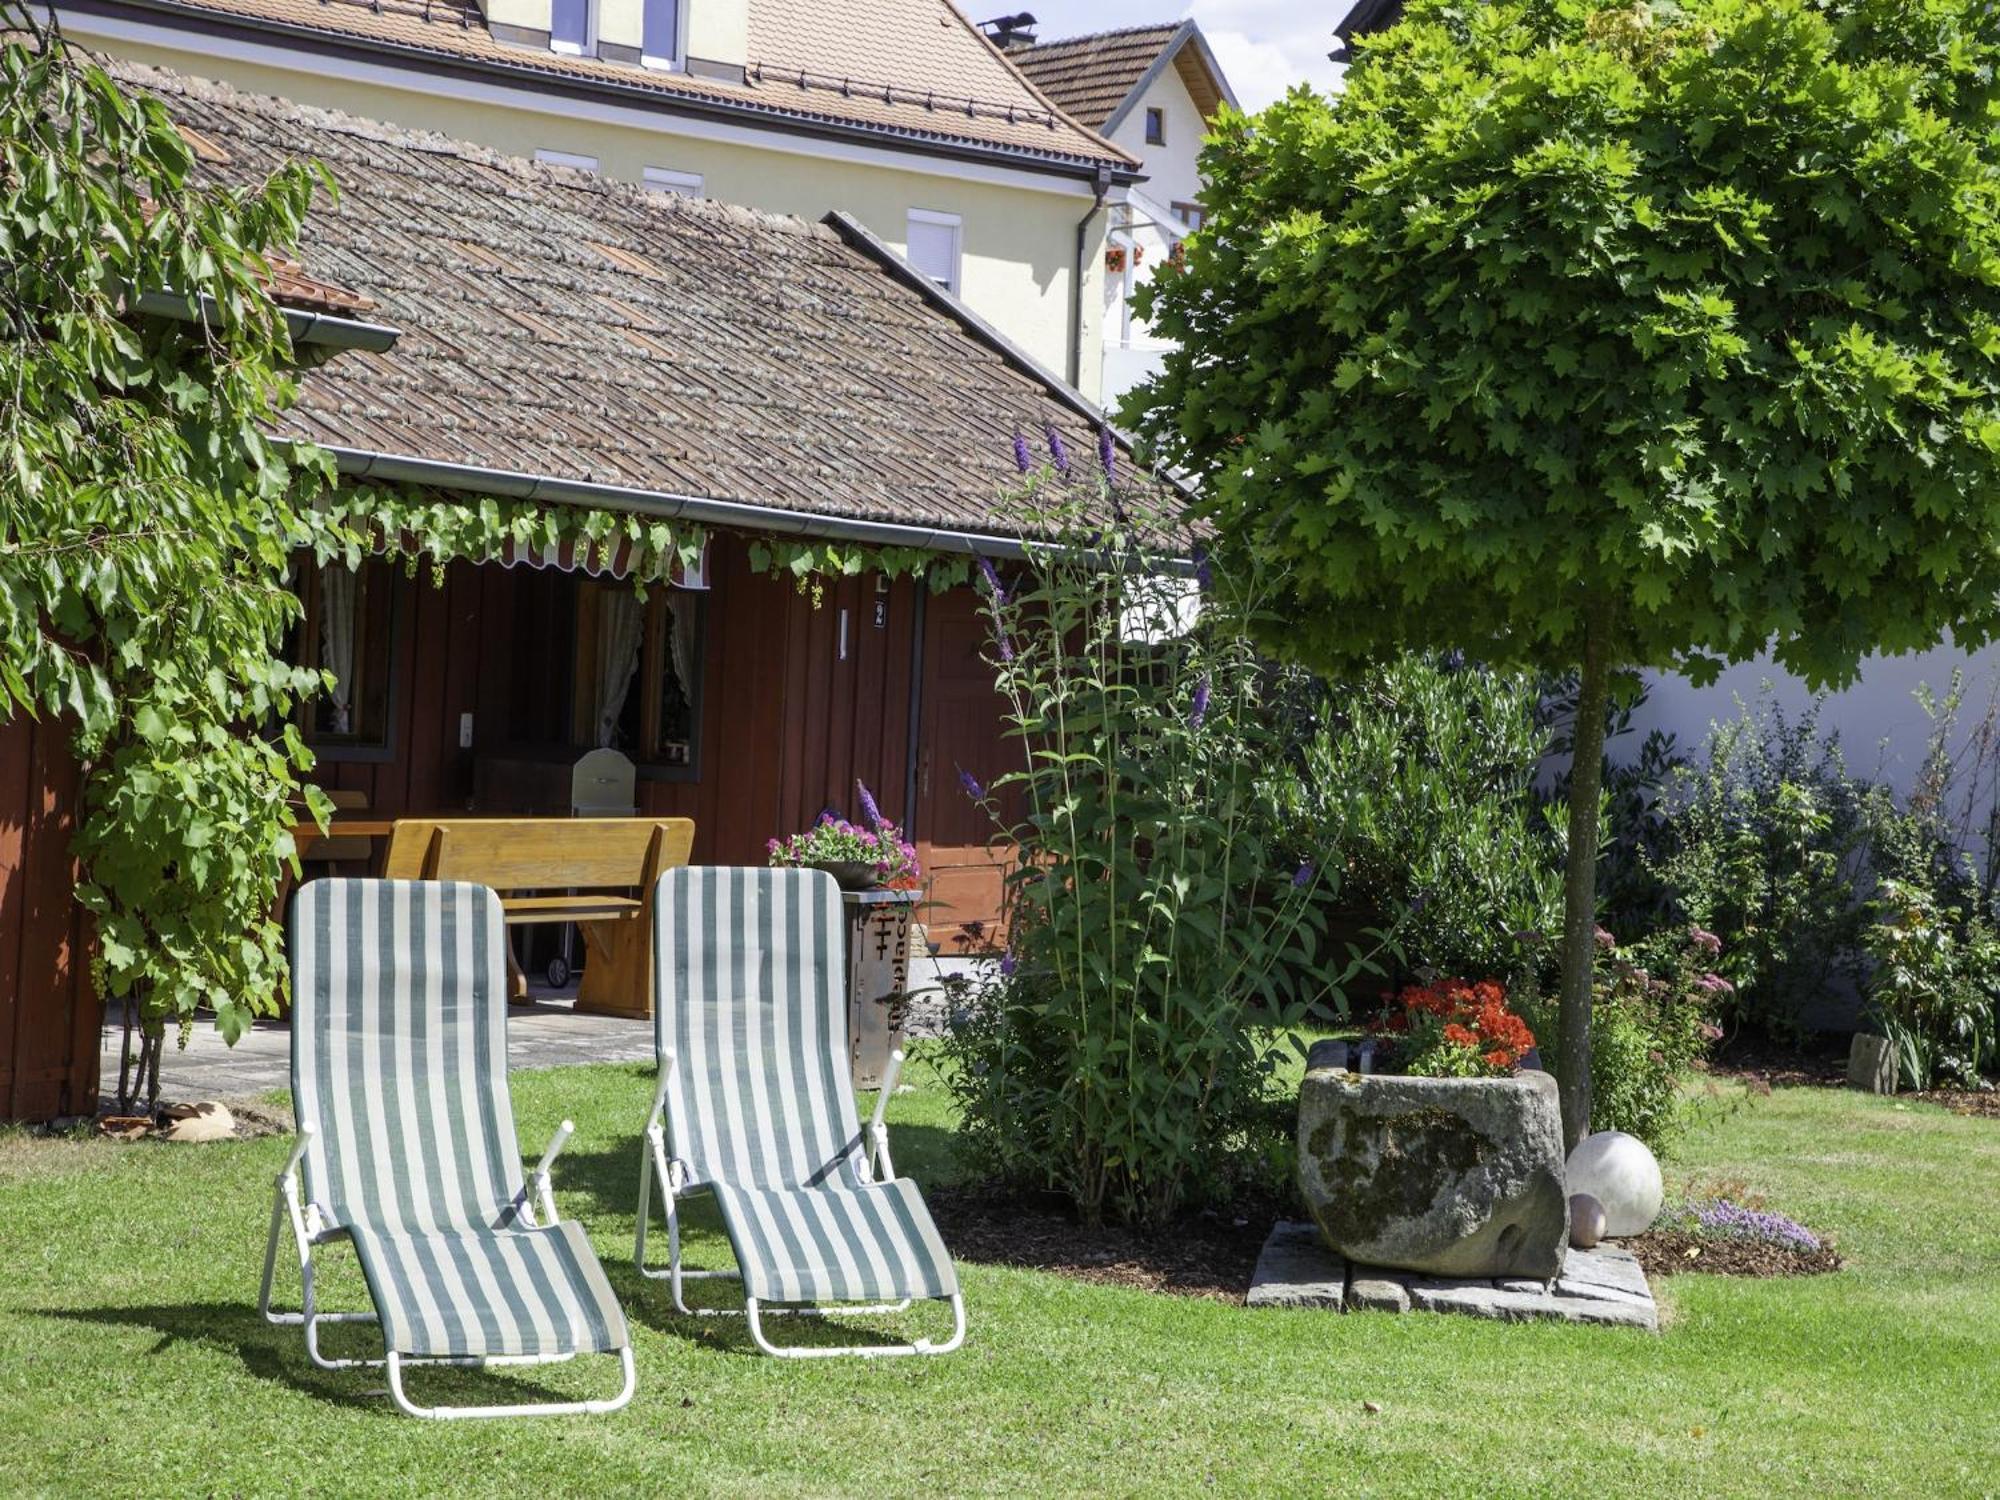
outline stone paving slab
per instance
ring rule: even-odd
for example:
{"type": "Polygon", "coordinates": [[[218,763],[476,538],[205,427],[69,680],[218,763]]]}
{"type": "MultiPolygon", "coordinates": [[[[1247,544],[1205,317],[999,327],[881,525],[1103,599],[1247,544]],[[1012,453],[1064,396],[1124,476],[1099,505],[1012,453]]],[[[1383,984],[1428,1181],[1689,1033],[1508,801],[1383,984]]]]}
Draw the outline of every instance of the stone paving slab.
{"type": "Polygon", "coordinates": [[[1262,1249],[1246,1301],[1248,1306],[1329,1307],[1338,1310],[1344,1306],[1347,1277],[1345,1262],[1324,1246],[1315,1224],[1280,1221],[1262,1249]]]}
{"type": "Polygon", "coordinates": [[[1643,1270],[1631,1253],[1612,1245],[1566,1252],[1563,1274],[1551,1284],[1511,1277],[1496,1280],[1445,1278],[1346,1263],[1323,1243],[1314,1224],[1280,1220],[1267,1241],[1245,1304],[1252,1306],[1311,1306],[1403,1312],[1412,1308],[1513,1321],[1540,1319],[1659,1330],[1657,1308],[1643,1270]],[[1306,1286],[1320,1289],[1311,1300],[1296,1294],[1306,1286]],[[1328,1291],[1344,1278],[1344,1297],[1328,1291]]]}

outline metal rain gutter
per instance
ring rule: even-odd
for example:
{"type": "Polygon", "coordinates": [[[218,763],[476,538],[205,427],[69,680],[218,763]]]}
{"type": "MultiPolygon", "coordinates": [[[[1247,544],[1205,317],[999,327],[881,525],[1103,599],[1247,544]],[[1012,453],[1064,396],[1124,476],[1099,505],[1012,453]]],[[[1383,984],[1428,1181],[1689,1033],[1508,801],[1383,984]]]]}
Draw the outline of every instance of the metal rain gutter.
{"type": "MultiPolygon", "coordinates": [[[[393,326],[281,306],[292,342],[332,349],[354,349],[380,353],[393,348],[402,331],[393,326]]],[[[148,289],[127,297],[128,306],[139,312],[185,322],[219,322],[219,313],[212,300],[204,295],[199,300],[169,292],[148,289]]]]}
{"type": "Polygon", "coordinates": [[[784,508],[490,468],[319,443],[335,460],[340,475],[524,500],[577,505],[749,531],[818,537],[874,545],[994,558],[1021,558],[1028,554],[1022,539],[939,528],[846,518],[784,508]]]}

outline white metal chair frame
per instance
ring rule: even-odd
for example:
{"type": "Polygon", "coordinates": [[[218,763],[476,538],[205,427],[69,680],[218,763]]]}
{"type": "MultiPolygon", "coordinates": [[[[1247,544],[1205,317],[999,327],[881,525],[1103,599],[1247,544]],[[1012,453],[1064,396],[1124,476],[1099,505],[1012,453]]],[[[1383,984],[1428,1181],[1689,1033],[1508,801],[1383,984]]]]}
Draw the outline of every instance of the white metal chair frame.
{"type": "MultiPolygon", "coordinates": [[[[871,1357],[948,1354],[965,1340],[966,1318],[962,1293],[955,1290],[948,1299],[954,1315],[953,1333],[942,1344],[926,1338],[903,1344],[826,1347],[781,1347],[771,1343],[762,1329],[762,1315],[835,1316],[898,1313],[911,1307],[909,1297],[893,1303],[774,1305],[746,1296],[743,1309],[692,1307],[684,1300],[683,1283],[689,1280],[742,1280],[741,1270],[688,1270],[682,1266],[678,1201],[707,1191],[707,1184],[688,1184],[684,1162],[668,1158],[664,1120],[675,1057],[668,1049],[659,1058],[659,1079],[644,1133],[634,1257],[638,1272],[649,1279],[669,1281],[674,1308],[689,1317],[744,1316],[753,1342],[762,1353],[780,1358],[871,1357]],[[660,1186],[669,1244],[668,1263],[663,1269],[647,1266],[646,1251],[654,1182],[660,1186]]],[[[874,1183],[894,1180],[885,1116],[904,1061],[903,1051],[892,1051],[871,1119],[865,1129],[867,1163],[874,1183]]]]}
{"type": "MultiPolygon", "coordinates": [[[[309,1360],[321,1369],[386,1368],[389,1393],[396,1407],[410,1416],[438,1420],[545,1415],[602,1414],[617,1411],[630,1401],[637,1381],[631,1342],[617,1351],[623,1372],[620,1392],[610,1399],[479,1406],[418,1406],[405,1393],[402,1371],[407,1367],[434,1365],[487,1368],[562,1363],[575,1358],[575,1354],[406,1357],[387,1349],[383,1359],[329,1358],[318,1347],[319,1324],[379,1323],[377,1311],[319,1311],[315,1301],[313,1249],[348,1236],[346,1226],[323,1224],[318,1204],[302,1200],[299,1172],[314,1133],[310,1125],[300,1125],[296,1145],[275,1182],[275,1197],[259,1300],[260,1314],[273,1325],[303,1326],[309,1360]],[[302,1284],[301,1312],[274,1310],[272,1300],[281,1229],[289,1217],[302,1284]]],[[[548,1227],[560,1222],[551,1187],[551,1167],[574,1131],[572,1121],[562,1121],[530,1179],[517,1196],[514,1205],[529,1227],[548,1227]]]]}

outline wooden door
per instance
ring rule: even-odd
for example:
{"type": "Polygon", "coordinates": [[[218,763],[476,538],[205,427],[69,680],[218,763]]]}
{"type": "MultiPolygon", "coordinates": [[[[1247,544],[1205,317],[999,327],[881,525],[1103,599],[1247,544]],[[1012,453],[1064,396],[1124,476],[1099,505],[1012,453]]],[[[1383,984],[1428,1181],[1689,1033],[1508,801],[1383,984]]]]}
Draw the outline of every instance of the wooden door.
{"type": "Polygon", "coordinates": [[[986,786],[1011,767],[1019,755],[1018,745],[1004,734],[1005,701],[994,688],[993,671],[983,655],[990,647],[990,618],[975,588],[957,588],[927,600],[923,654],[923,697],[917,768],[918,850],[926,874],[927,898],[922,914],[931,941],[947,954],[995,951],[1003,942],[1001,911],[1004,872],[1011,860],[1011,846],[996,842],[993,818],[964,790],[961,771],[986,786]]]}

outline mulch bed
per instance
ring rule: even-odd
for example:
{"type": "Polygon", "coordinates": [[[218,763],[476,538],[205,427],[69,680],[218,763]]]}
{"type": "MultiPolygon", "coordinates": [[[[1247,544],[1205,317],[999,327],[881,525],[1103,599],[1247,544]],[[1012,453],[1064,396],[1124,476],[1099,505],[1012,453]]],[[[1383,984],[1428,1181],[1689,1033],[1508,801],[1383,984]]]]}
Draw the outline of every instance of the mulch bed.
{"type": "Polygon", "coordinates": [[[1908,1097],[1939,1106],[1955,1114],[2000,1120],[2000,1090],[1935,1089],[1912,1094],[1908,1097]]]}
{"type": "Polygon", "coordinates": [[[1817,1275],[1839,1270],[1844,1262],[1834,1249],[1824,1246],[1817,1251],[1806,1251],[1768,1242],[1699,1236],[1681,1231],[1656,1230],[1616,1241],[1637,1257],[1648,1275],[1657,1277],[1692,1272],[1750,1277],[1817,1275]]]}
{"type": "Polygon", "coordinates": [[[1187,1217],[1165,1230],[1143,1234],[1117,1227],[1085,1229],[1069,1211],[1049,1204],[971,1188],[934,1190],[925,1194],[941,1235],[955,1258],[1046,1271],[1083,1281],[1174,1295],[1240,1302],[1249,1286],[1260,1251],[1277,1212],[1276,1204],[1187,1217]]]}

